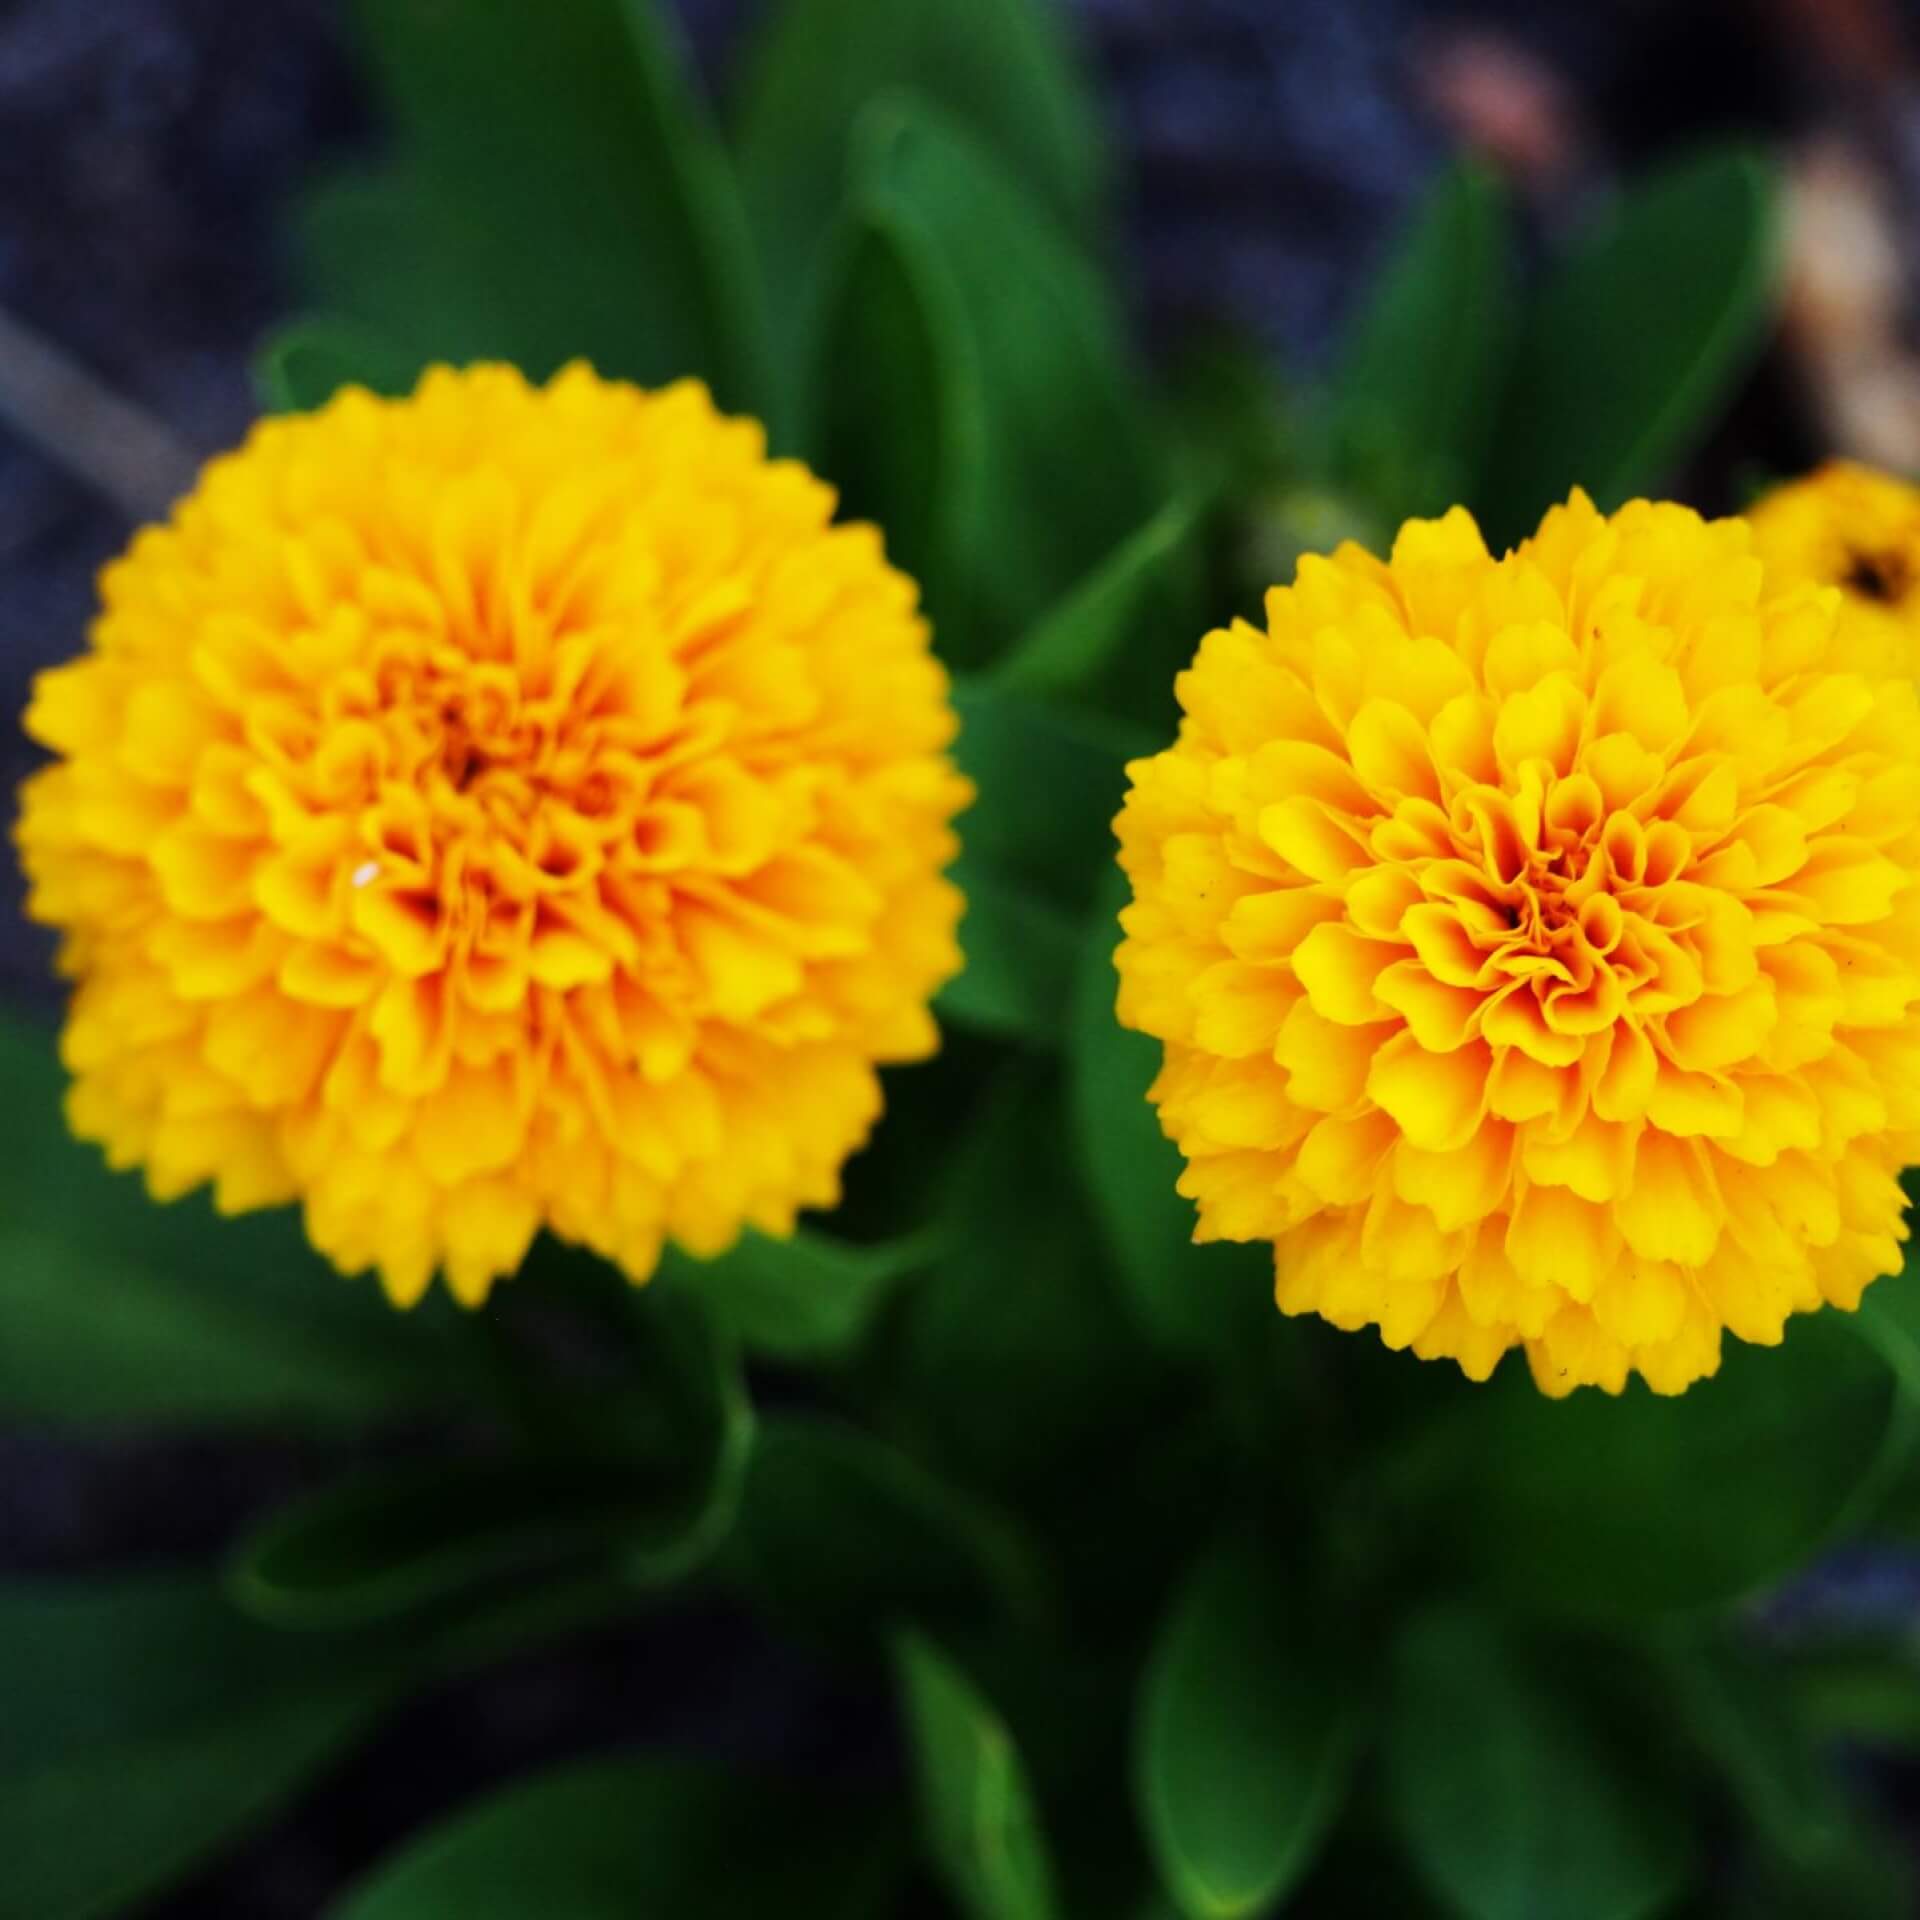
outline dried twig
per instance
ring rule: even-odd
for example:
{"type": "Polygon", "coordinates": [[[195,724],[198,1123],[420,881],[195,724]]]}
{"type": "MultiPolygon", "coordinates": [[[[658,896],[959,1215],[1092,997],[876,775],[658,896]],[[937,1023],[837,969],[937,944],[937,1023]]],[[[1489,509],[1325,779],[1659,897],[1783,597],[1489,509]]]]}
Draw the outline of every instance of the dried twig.
{"type": "Polygon", "coordinates": [[[38,445],[58,464],[103,495],[136,522],[159,518],[190,486],[199,463],[194,451],[165,425],[110,389],[56,346],[0,308],[0,420],[38,445]]]}

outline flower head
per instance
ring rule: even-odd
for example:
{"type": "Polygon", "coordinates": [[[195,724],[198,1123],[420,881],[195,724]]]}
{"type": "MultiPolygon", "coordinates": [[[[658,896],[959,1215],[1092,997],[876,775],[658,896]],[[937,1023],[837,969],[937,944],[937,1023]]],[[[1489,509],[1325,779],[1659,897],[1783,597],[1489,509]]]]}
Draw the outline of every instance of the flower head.
{"type": "Polygon", "coordinates": [[[1920,489],[1892,476],[1855,463],[1835,460],[1803,479],[1774,489],[1749,511],[1756,549],[1771,574],[1781,580],[1806,580],[1840,589],[1843,619],[1861,644],[1874,646],[1885,660],[1885,670],[1920,678],[1920,489]]]}
{"type": "Polygon", "coordinates": [[[59,759],[25,786],[19,832],[35,916],[59,928],[74,993],[65,1039],[72,1125],[168,1198],[209,1180],[224,1211],[301,1199],[313,1244],[347,1271],[375,1266],[396,1301],[412,1301],[442,1267],[456,1295],[477,1302],[544,1225],[646,1278],[667,1235],[700,1254],[837,1198],[839,1169],[880,1111],[875,1063],[923,1057],[937,1044],[927,996],[958,967],[950,821],[968,792],[943,753],[956,727],[910,581],[888,567],[872,527],[831,525],[831,492],[687,383],[651,395],[571,367],[542,390],[498,366],[431,372],[405,401],[350,390],[313,415],[266,422],[103,576],[104,607],[85,657],[38,680],[26,725],[59,759]]]}
{"type": "Polygon", "coordinates": [[[1904,1227],[1898,1172],[1920,1141],[1920,706],[1911,682],[1866,671],[1827,588],[1778,585],[1754,556],[1747,526],[1639,501],[1607,519],[1578,493],[1513,554],[1493,560],[1465,511],[1405,526],[1386,565],[1350,544],[1269,595],[1265,633],[1243,623],[1209,635],[1177,687],[1185,716],[1176,746],[1136,765],[1118,833],[1134,893],[1119,954],[1121,1018],[1166,1043],[1152,1098],[1188,1162],[1180,1190],[1199,1204],[1200,1237],[1274,1242],[1279,1303],[1484,1375],[1517,1343],[1548,1393],[1640,1375],[1671,1392],[1716,1369],[1722,1331],[1771,1344],[1792,1312],[1856,1304],[1870,1279],[1898,1267],[1904,1227]]]}

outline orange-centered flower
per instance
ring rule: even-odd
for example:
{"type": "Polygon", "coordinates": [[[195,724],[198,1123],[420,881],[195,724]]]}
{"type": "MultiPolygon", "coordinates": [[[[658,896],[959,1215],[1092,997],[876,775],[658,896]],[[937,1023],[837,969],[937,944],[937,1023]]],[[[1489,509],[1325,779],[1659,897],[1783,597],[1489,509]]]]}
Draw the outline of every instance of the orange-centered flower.
{"type": "Polygon", "coordinates": [[[505,367],[431,372],[407,401],[348,391],[314,415],[266,422],[103,576],[104,605],[86,657],[39,678],[26,725],[59,759],[25,786],[19,832],[35,916],[60,928],[74,995],[65,1040],[72,1125],[168,1198],[209,1180],[224,1211],[302,1199],[312,1242],[347,1271],[375,1266],[396,1302],[416,1299],[439,1266],[468,1302],[516,1266],[542,1224],[647,1277],[666,1235],[702,1254],[837,1199],[839,1169],[880,1111],[875,1063],[923,1057],[937,1044],[927,998],[957,967],[958,894],[941,876],[967,789],[943,753],[956,727],[910,581],[888,567],[872,527],[831,525],[832,493],[795,463],[768,461],[758,426],[720,417],[696,384],[648,394],[573,367],[539,390],[505,367]]]}
{"type": "Polygon", "coordinates": [[[1121,1018],[1166,1043],[1153,1098],[1188,1164],[1180,1189],[1199,1204],[1199,1237],[1273,1241],[1279,1303],[1484,1375],[1517,1343],[1548,1393],[1642,1376],[1672,1392],[1716,1369],[1722,1331],[1771,1344],[1792,1312],[1856,1304],[1868,1282],[1900,1264],[1901,1170],[1920,1139],[1920,702],[1837,617],[1837,593],[1766,574],[1743,524],[1640,501],[1605,519],[1578,493],[1515,552],[1496,562],[1466,512],[1405,526],[1386,565],[1350,544],[1269,595],[1265,633],[1243,623],[1208,636],[1177,687],[1185,716],[1176,746],[1136,765],[1118,833],[1134,891],[1119,955],[1121,1018]]]}
{"type": "Polygon", "coordinates": [[[1920,678],[1920,489],[1893,476],[1847,461],[1833,461],[1804,479],[1777,488],[1750,509],[1756,549],[1772,576],[1836,586],[1841,594],[1842,620],[1855,629],[1859,644],[1877,643],[1889,670],[1920,678]]]}

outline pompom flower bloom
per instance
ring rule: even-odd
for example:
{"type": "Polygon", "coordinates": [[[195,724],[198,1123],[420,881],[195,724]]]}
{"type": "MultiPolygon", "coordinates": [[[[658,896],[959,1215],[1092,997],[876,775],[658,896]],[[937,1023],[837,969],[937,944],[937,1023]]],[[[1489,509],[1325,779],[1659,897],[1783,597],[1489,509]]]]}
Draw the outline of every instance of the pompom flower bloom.
{"type": "Polygon", "coordinates": [[[1465,511],[1405,526],[1386,565],[1350,544],[1269,595],[1265,633],[1243,623],[1208,636],[1177,688],[1185,716],[1174,748],[1136,763],[1118,833],[1134,892],[1119,956],[1121,1018],[1166,1043],[1153,1099],[1188,1163],[1180,1189],[1199,1204],[1199,1237],[1274,1242],[1279,1303],[1485,1375],[1518,1343],[1549,1394],[1590,1382],[1616,1392],[1635,1370],[1657,1391],[1676,1392],[1717,1367],[1722,1331],[1772,1344],[1793,1312],[1856,1304],[1870,1280],[1899,1266],[1904,1211],[1897,1177],[1920,1137],[1920,702],[1843,621],[1832,589],[1777,585],[1754,555],[1748,526],[1639,501],[1607,519],[1578,493],[1514,553],[1495,561],[1465,511]]]}
{"type": "Polygon", "coordinates": [[[1855,629],[1858,644],[1876,643],[1890,671],[1920,678],[1920,489],[1890,475],[1850,462],[1834,461],[1801,480],[1779,487],[1755,504],[1749,513],[1758,552],[1770,573],[1783,580],[1803,579],[1840,589],[1843,621],[1855,629]]]}
{"type": "Polygon", "coordinates": [[[768,461],[759,427],[719,416],[696,384],[649,394],[572,367],[540,390],[504,367],[432,371],[405,401],[349,390],[315,414],[266,422],[103,576],[104,607],[85,658],[39,678],[26,724],[59,759],[27,784],[18,832],[36,916],[60,929],[74,996],[64,1039],[73,1127],[167,1198],[207,1181],[228,1212],[301,1198],[311,1241],[346,1271],[376,1267],[396,1302],[415,1300],[438,1269],[469,1303],[516,1266],[542,1224],[646,1278],[666,1236],[701,1254],[837,1199],[839,1170],[880,1111],[876,1064],[926,1056],[937,1044],[927,998],[958,966],[951,821],[969,791],[944,754],[956,725],[910,581],[888,567],[872,527],[831,525],[832,493],[795,463],[768,461]]]}

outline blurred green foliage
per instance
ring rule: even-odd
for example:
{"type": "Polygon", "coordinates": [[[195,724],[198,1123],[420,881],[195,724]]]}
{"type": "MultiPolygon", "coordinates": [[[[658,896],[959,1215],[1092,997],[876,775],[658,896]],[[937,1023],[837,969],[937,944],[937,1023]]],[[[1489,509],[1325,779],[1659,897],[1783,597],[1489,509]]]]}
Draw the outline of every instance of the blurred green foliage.
{"type": "Polygon", "coordinates": [[[487,1443],[362,1472],[272,1515],[211,1573],[0,1585],[0,1920],[117,1914],[265,1816],[410,1689],[685,1587],[736,1595],[822,1657],[893,1672],[904,1761],[892,1788],[836,1797],[651,1754],[602,1758],[521,1783],[425,1834],[335,1909],[342,1920],[952,1913],[968,1920],[1445,1914],[1487,1920],[1907,1912],[1898,1863],[1836,1763],[1841,1742],[1920,1740],[1920,1666],[1904,1641],[1756,1659],[1741,1606],[1838,1538],[1913,1537],[1920,1280],[1888,1281],[1857,1321],[1826,1314],[1682,1398],[1542,1400],[1511,1363],[1489,1389],[1273,1310],[1264,1255],[1194,1244],[1178,1163],[1144,1099],[1156,1049],[1113,1021],[1111,837],[1128,761],[1170,736],[1173,683],[1207,620],[1253,606],[1263,557],[1463,500],[1510,539],[1577,480],[1607,505],[1656,482],[1710,426],[1769,323],[1774,192],[1762,161],[1712,151],[1637,187],[1525,287],[1500,185],[1471,164],[1441,179],[1380,274],[1323,393],[1288,393],[1249,355],[1226,353],[1159,388],[1135,353],[1110,274],[1106,159],[1094,106],[1045,0],[778,0],[752,47],[733,125],[715,128],[662,14],[643,0],[364,0],[359,32],[393,124],[381,164],[316,189],[298,215],[315,310],[262,352],[267,403],[308,408],[348,381],[397,392],[430,360],[505,356],[538,377],[575,355],[647,383],[695,374],[828,476],[922,582],[963,716],[968,970],[943,996],[944,1058],[891,1082],[889,1121],[835,1216],[707,1265],[674,1255],[645,1295],[548,1242],[480,1321],[433,1300],[405,1318],[321,1265],[287,1216],[217,1224],[201,1201],[159,1211],[54,1126],[59,1068],[38,1032],[0,1031],[0,1403],[56,1421],[347,1427],[451,1417],[487,1443]],[[786,1404],[754,1417],[770,1369],[786,1404]]]}

